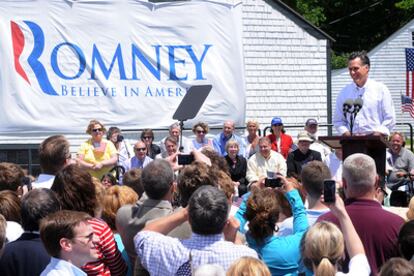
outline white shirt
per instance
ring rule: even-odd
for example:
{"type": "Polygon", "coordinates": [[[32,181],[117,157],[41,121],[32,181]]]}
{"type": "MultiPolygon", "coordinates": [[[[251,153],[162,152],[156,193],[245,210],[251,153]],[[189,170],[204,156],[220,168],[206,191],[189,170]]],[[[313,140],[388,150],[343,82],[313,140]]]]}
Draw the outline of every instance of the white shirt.
{"type": "Polygon", "coordinates": [[[349,265],[349,271],[348,273],[338,272],[337,271],[336,276],[346,276],[344,275],[353,276],[366,276],[370,275],[371,270],[369,265],[368,260],[365,254],[358,254],[351,258],[349,265]]]}
{"type": "Polygon", "coordinates": [[[40,174],[38,177],[38,179],[32,183],[32,188],[34,189],[45,188],[50,189],[54,181],[55,177],[55,175],[44,174],[40,174]]]}
{"type": "Polygon", "coordinates": [[[283,156],[279,153],[271,150],[270,155],[266,160],[260,152],[258,152],[251,156],[247,163],[247,170],[246,177],[249,182],[257,181],[261,177],[267,177],[267,172],[277,172],[285,176],[287,172],[287,166],[286,161],[283,156]]]}
{"type": "Polygon", "coordinates": [[[87,274],[79,268],[68,262],[64,260],[51,257],[51,261],[50,262],[42,272],[39,276],[86,276],[87,274]]]}
{"type": "Polygon", "coordinates": [[[19,223],[12,221],[6,221],[6,238],[7,242],[12,242],[16,240],[22,235],[24,231],[22,227],[19,223]]]}
{"type": "Polygon", "coordinates": [[[326,164],[330,171],[332,176],[332,179],[336,181],[342,181],[342,160],[339,160],[334,151],[330,155],[328,155],[324,162],[326,164]]]}
{"type": "Polygon", "coordinates": [[[336,103],[336,108],[333,123],[338,133],[341,135],[347,131],[350,131],[349,119],[350,115],[345,118],[343,112],[343,103],[348,99],[354,100],[360,97],[363,101],[363,107],[357,115],[354,123],[353,130],[353,134],[369,134],[375,131],[380,132],[384,134],[389,135],[395,125],[395,113],[394,106],[391,95],[387,87],[383,84],[372,79],[368,79],[363,88],[358,87],[354,82],[344,87],[338,96],[336,103]]]}

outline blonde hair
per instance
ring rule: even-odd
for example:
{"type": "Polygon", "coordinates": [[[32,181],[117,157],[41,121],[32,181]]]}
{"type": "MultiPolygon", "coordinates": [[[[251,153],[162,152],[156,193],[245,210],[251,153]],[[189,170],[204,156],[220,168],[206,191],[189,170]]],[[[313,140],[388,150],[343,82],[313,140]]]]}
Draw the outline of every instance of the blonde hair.
{"type": "Polygon", "coordinates": [[[270,276],[271,274],[268,267],[264,264],[264,262],[258,259],[250,257],[241,257],[241,258],[237,260],[231,265],[227,271],[226,275],[229,276],[270,276]]]}
{"type": "Polygon", "coordinates": [[[225,145],[225,150],[228,154],[228,150],[230,146],[232,146],[236,145],[238,148],[239,149],[240,149],[240,145],[239,144],[236,140],[232,139],[228,141],[225,145]]]}
{"type": "Polygon", "coordinates": [[[105,220],[111,229],[115,229],[115,220],[118,209],[125,205],[130,204],[135,204],[138,200],[138,196],[136,192],[131,188],[127,186],[120,186],[116,185],[111,187],[107,189],[102,202],[103,207],[102,214],[102,219],[105,220]]]}
{"type": "Polygon", "coordinates": [[[414,197],[412,197],[409,203],[408,210],[406,216],[407,214],[407,220],[409,221],[414,219],[414,197]]]}
{"type": "Polygon", "coordinates": [[[344,239],[342,234],[338,227],[332,223],[324,221],[322,221],[313,225],[304,236],[301,245],[301,252],[304,264],[309,269],[313,271],[315,276],[334,276],[336,273],[336,264],[344,255],[345,246],[344,245],[344,239]]]}
{"type": "Polygon", "coordinates": [[[246,126],[247,128],[249,124],[254,124],[258,130],[260,126],[259,125],[258,121],[254,119],[250,119],[246,122],[246,126]]]}

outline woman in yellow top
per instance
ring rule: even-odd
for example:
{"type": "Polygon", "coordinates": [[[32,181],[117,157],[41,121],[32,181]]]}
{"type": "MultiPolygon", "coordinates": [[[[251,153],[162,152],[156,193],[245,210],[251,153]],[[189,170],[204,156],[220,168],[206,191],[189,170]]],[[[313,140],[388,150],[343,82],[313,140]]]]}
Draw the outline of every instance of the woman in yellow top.
{"type": "Polygon", "coordinates": [[[103,138],[106,131],[105,127],[99,121],[95,120],[91,120],[87,128],[86,133],[91,135],[91,138],[86,141],[87,142],[82,143],[78,152],[78,157],[79,163],[81,167],[87,169],[91,176],[95,177],[99,179],[105,174],[113,167],[117,164],[118,157],[116,148],[112,142],[107,140],[103,138]]]}

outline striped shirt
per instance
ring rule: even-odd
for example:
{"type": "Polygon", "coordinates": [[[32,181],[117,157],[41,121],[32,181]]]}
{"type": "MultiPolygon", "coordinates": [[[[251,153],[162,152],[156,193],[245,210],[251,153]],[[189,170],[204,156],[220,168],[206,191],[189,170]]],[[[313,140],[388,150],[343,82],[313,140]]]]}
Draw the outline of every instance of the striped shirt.
{"type": "Polygon", "coordinates": [[[100,253],[98,261],[93,262],[89,262],[81,268],[89,275],[125,275],[127,270],[127,266],[125,262],[122,258],[121,254],[118,249],[112,232],[108,225],[103,221],[96,218],[92,218],[89,222],[93,228],[94,234],[98,236],[100,240],[98,246],[97,246],[100,253]]]}

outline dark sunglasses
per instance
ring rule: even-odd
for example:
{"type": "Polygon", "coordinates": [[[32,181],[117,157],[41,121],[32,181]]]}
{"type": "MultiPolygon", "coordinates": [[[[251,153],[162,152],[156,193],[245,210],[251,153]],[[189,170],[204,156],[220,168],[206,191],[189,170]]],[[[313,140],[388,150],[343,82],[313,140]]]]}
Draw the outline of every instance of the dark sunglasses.
{"type": "Polygon", "coordinates": [[[104,130],[102,128],[98,128],[96,129],[92,129],[93,132],[98,133],[96,132],[101,132],[104,130]]]}
{"type": "Polygon", "coordinates": [[[146,151],[146,148],[134,148],[135,151],[146,151]]]}

